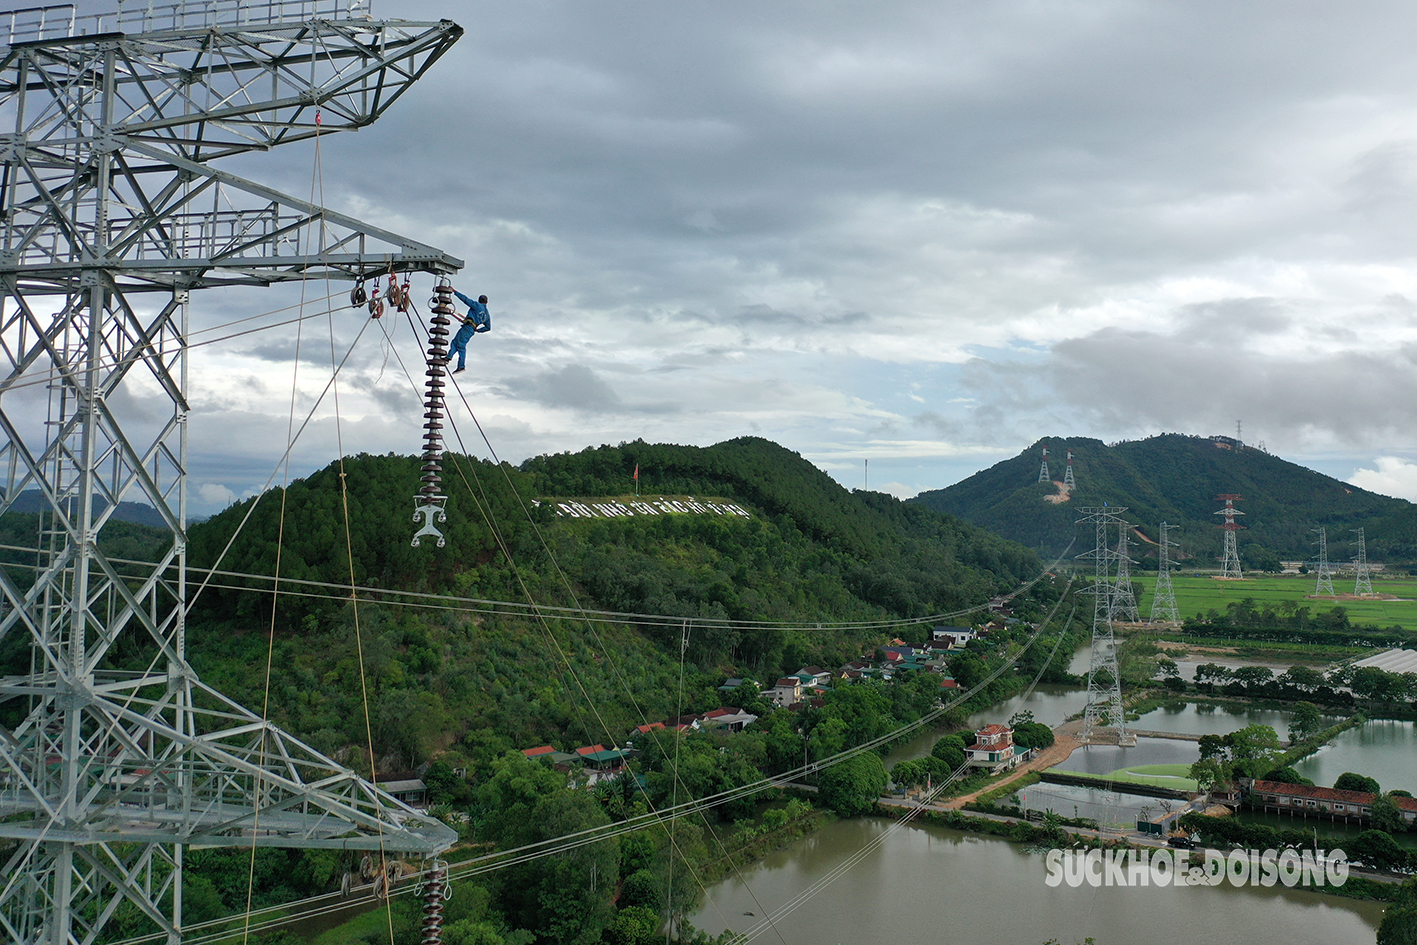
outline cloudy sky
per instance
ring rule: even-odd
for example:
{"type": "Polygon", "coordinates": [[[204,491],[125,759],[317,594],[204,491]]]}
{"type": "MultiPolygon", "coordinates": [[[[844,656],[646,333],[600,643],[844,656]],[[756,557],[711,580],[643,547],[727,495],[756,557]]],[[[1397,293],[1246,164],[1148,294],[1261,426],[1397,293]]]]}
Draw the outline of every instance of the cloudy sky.
{"type": "MultiPolygon", "coordinates": [[[[461,388],[502,458],[638,439],[705,445],[749,433],[777,440],[856,488],[870,459],[870,487],[904,496],[947,485],[1053,434],[1132,439],[1161,432],[1234,433],[1275,453],[1384,493],[1417,499],[1417,274],[1412,220],[1417,216],[1417,7],[1395,3],[1125,2],[847,3],[375,2],[375,16],[457,20],[467,35],[373,128],[325,138],[317,177],[312,146],[297,145],[230,165],[233,171],[301,196],[321,186],[328,205],[435,245],[468,261],[457,288],[490,296],[494,332],[476,337],[461,388]]],[[[194,466],[199,514],[265,485],[285,440],[296,340],[286,329],[204,346],[194,356],[194,466]]],[[[422,411],[400,363],[419,359],[409,328],[390,325],[391,339],[366,330],[342,375],[338,438],[328,397],[294,453],[297,475],[328,463],[338,451],[419,451],[422,411]]],[[[296,385],[305,411],[329,378],[330,337],[304,336],[296,385]]],[[[287,303],[271,292],[197,296],[197,317],[214,323],[287,303]]],[[[363,322],[345,309],[335,335],[341,357],[363,322]]],[[[465,438],[477,435],[460,405],[454,415],[465,438]]]]}

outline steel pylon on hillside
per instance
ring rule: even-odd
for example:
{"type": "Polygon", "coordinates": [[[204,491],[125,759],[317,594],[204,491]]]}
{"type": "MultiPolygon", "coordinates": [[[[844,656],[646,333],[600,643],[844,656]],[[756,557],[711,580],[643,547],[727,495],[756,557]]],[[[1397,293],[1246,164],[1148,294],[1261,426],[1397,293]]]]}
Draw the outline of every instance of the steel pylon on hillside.
{"type": "Polygon", "coordinates": [[[1134,745],[1137,739],[1126,731],[1115,637],[1112,620],[1114,611],[1113,596],[1115,588],[1112,563],[1116,555],[1110,544],[1109,531],[1111,526],[1122,522],[1120,515],[1127,510],[1121,507],[1082,508],[1084,517],[1079,523],[1092,523],[1095,527],[1096,541],[1094,550],[1077,557],[1095,559],[1094,579],[1088,592],[1094,596],[1094,600],[1087,699],[1081,740],[1088,743],[1104,728],[1114,728],[1120,745],[1134,745]]]}
{"type": "Polygon", "coordinates": [[[1039,475],[1038,482],[1042,483],[1051,481],[1047,459],[1048,455],[1048,450],[1046,444],[1042,449],[1042,461],[1039,475]]]}
{"type": "Polygon", "coordinates": [[[189,292],[214,286],[270,284],[307,278],[357,279],[397,270],[455,273],[462,263],[443,252],[214,168],[213,160],[370,124],[461,36],[451,21],[420,23],[355,18],[331,0],[268,3],[248,9],[228,0],[122,6],[115,13],[79,18],[71,6],[19,11],[0,19],[0,117],[12,128],[0,141],[0,350],[6,370],[0,385],[0,515],[27,490],[40,495],[36,543],[27,569],[0,568],[0,639],[29,646],[30,671],[0,679],[0,705],[23,721],[0,731],[0,837],[8,840],[0,873],[0,938],[71,945],[99,940],[116,911],[143,917],[154,942],[178,943],[183,933],[181,877],[184,845],[256,845],[433,854],[447,847],[456,835],[200,682],[185,654],[189,292]],[[110,558],[97,543],[120,501],[151,504],[171,531],[171,547],[155,561],[137,564],[110,558]]]}
{"type": "Polygon", "coordinates": [[[1332,579],[1332,571],[1328,559],[1326,539],[1326,529],[1322,526],[1317,529],[1319,535],[1318,544],[1319,548],[1317,566],[1317,575],[1314,595],[1319,596],[1325,594],[1331,596],[1335,595],[1332,579]]]}
{"type": "Polygon", "coordinates": [[[1169,539],[1168,532],[1179,527],[1162,522],[1160,526],[1160,537],[1158,553],[1158,573],[1150,617],[1150,624],[1179,624],[1181,620],[1172,582],[1170,550],[1176,545],[1169,539]]]}

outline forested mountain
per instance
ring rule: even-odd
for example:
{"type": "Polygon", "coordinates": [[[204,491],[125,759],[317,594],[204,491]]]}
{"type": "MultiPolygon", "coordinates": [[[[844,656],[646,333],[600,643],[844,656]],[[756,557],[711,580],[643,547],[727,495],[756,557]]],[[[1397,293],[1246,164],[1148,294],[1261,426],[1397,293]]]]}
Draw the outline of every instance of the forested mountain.
{"type": "Polygon", "coordinates": [[[190,563],[243,575],[271,575],[279,552],[283,577],[331,584],[328,592],[287,585],[273,608],[268,581],[219,574],[196,598],[188,652],[206,679],[248,705],[261,704],[268,628],[276,627],[272,688],[273,715],[329,752],[363,743],[359,672],[344,521],[347,501],[354,584],[481,599],[668,615],[689,623],[641,629],[629,623],[539,620],[440,601],[425,608],[364,599],[358,614],[374,721],[375,750],[386,766],[413,766],[449,745],[507,747],[545,741],[594,743],[621,733],[646,720],[715,706],[724,676],[747,674],[767,680],[812,661],[835,666],[882,641],[880,632],[750,630],[694,625],[695,617],[811,623],[929,615],[976,605],[1037,575],[1042,566],[1034,553],[964,522],[879,494],[847,491],[801,457],[763,439],[745,438],[705,448],[635,443],[532,459],[520,469],[449,456],[443,472],[448,499],[445,547],[410,547],[412,500],[420,481],[416,457],[352,456],[288,487],[233,506],[190,531],[190,563]],[[557,517],[554,501],[630,500],[637,466],[641,493],[734,502],[749,516],[679,514],[604,519],[557,517]],[[678,702],[680,635],[687,626],[684,702],[678,702]]]}
{"type": "MultiPolygon", "coordinates": [[[[1306,559],[1315,555],[1316,527],[1328,528],[1330,555],[1335,560],[1350,557],[1351,529],[1365,527],[1368,557],[1397,564],[1417,558],[1417,505],[1372,493],[1254,448],[1242,448],[1232,439],[1165,434],[1142,440],[1107,444],[1092,438],[1045,438],[1021,453],[948,488],[921,493],[908,502],[959,517],[1049,554],[1063,549],[1076,533],[1080,546],[1092,546],[1090,527],[1077,525],[1083,507],[1120,506],[1146,539],[1154,543],[1162,521],[1182,527],[1171,536],[1180,542],[1182,555],[1208,567],[1219,556],[1222,540],[1219,494],[1239,494],[1241,561],[1276,564],[1279,559],[1306,559]],[[1067,451],[1072,450],[1076,487],[1069,492],[1062,486],[1067,451]],[[1048,447],[1051,482],[1038,482],[1043,445],[1048,447]]],[[[1133,556],[1155,557],[1155,545],[1138,547],[1133,556]]]]}
{"type": "MultiPolygon", "coordinates": [[[[549,840],[749,784],[889,733],[931,711],[941,696],[940,677],[923,671],[840,684],[806,707],[775,709],[750,685],[725,694],[717,688],[731,675],[767,682],[812,663],[834,668],[900,635],[919,643],[931,626],[824,629],[813,625],[936,615],[971,608],[1039,576],[1043,566],[1030,550],[954,518],[875,493],[849,492],[800,457],[767,441],[749,438],[701,448],[634,443],[533,459],[519,469],[447,455],[445,544],[410,545],[421,461],[415,457],[356,455],[190,528],[188,656],[205,682],[364,774],[425,777],[440,813],[480,850],[549,840]],[[566,790],[586,780],[527,759],[517,748],[625,746],[635,727],[716,708],[726,701],[759,717],[746,731],[681,734],[653,727],[635,735],[634,771],[588,790],[566,790]],[[539,616],[531,605],[603,610],[598,617],[539,616]],[[758,628],[750,621],[789,623],[802,629],[758,628]]],[[[813,807],[770,791],[680,821],[674,841],[658,826],[463,881],[448,913],[450,940],[558,945],[652,941],[668,916],[684,941],[707,941],[681,924],[701,893],[685,877],[723,868],[724,858],[811,828],[813,807]]],[[[194,923],[330,890],[358,861],[336,851],[192,850],[184,880],[184,914],[194,923]]],[[[1073,635],[1020,652],[1032,628],[1023,622],[974,641],[949,664],[961,686],[986,683],[973,708],[1005,699],[1038,675],[1063,676],[1083,628],[1052,625],[1073,635]]],[[[98,541],[109,554],[150,560],[167,546],[167,532],[111,521],[98,541]]],[[[851,772],[865,767],[866,796],[885,787],[883,763],[872,753],[844,764],[821,782],[823,803],[836,805],[851,772]]],[[[1036,620],[1058,602],[1067,582],[1041,579],[1013,602],[1019,617],[1036,620]]],[[[156,655],[137,632],[109,651],[107,670],[144,669],[156,655]]],[[[42,525],[37,515],[0,517],[5,546],[32,549],[42,525]]],[[[0,675],[28,671],[25,634],[0,639],[0,675]]],[[[403,897],[390,921],[398,945],[418,941],[416,902],[403,897]]],[[[43,556],[11,550],[0,564],[21,585],[43,556]]],[[[0,726],[15,726],[27,707],[16,700],[0,709],[0,726]]],[[[138,917],[121,928],[126,936],[148,931],[138,917]]]]}
{"type": "MultiPolygon", "coordinates": [[[[152,506],[145,503],[122,501],[114,512],[112,518],[121,521],[158,528],[165,528],[165,523],[161,515],[152,506]]],[[[20,493],[11,507],[11,512],[18,513],[35,514],[45,507],[38,489],[31,489],[20,493]]],[[[101,514],[107,507],[109,503],[101,496],[95,496],[93,500],[95,514],[101,514]]]]}

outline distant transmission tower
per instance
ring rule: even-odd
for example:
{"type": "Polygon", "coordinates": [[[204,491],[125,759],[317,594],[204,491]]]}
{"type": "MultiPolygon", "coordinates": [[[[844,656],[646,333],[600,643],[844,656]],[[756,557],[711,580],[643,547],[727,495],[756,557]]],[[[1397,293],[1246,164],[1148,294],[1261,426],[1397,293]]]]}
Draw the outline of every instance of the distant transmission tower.
{"type": "Polygon", "coordinates": [[[1041,467],[1038,482],[1047,482],[1051,481],[1047,462],[1048,450],[1045,444],[1042,451],[1043,455],[1041,467]]]}
{"type": "Polygon", "coordinates": [[[1138,607],[1132,587],[1129,570],[1130,559],[1129,550],[1130,541],[1128,531],[1130,526],[1126,521],[1118,520],[1119,536],[1116,555],[1117,564],[1111,606],[1112,620],[1135,622],[1139,620],[1138,607]]]}
{"type": "Polygon", "coordinates": [[[1083,508],[1084,518],[1080,521],[1094,523],[1096,539],[1094,551],[1078,557],[1092,557],[1095,562],[1094,580],[1090,589],[1094,599],[1087,703],[1081,740],[1088,743],[1100,729],[1115,728],[1119,745],[1135,745],[1136,737],[1126,732],[1112,615],[1113,580],[1112,559],[1116,556],[1108,541],[1110,525],[1120,522],[1120,515],[1126,508],[1083,508]]]}
{"type": "Polygon", "coordinates": [[[1372,596],[1374,592],[1371,586],[1370,571],[1366,556],[1364,528],[1360,528],[1356,530],[1358,537],[1358,553],[1354,560],[1356,573],[1354,595],[1359,596],[1372,596]]]}
{"type": "Polygon", "coordinates": [[[1315,596],[1326,595],[1333,596],[1335,593],[1332,581],[1332,571],[1328,560],[1326,538],[1326,531],[1325,527],[1318,527],[1319,539],[1318,543],[1319,547],[1316,586],[1314,592],[1315,596]]]}
{"type": "Polygon", "coordinates": [[[1245,514],[1234,508],[1234,502],[1241,500],[1241,496],[1232,494],[1221,494],[1215,498],[1226,502],[1225,508],[1214,513],[1225,517],[1225,522],[1221,527],[1225,530],[1224,547],[1221,570],[1221,578],[1241,579],[1242,573],[1237,549],[1236,532],[1244,527],[1235,523],[1234,516],[1245,514]]]}
{"type": "Polygon", "coordinates": [[[1075,488],[1075,482],[1072,462],[1073,454],[1071,450],[1067,450],[1067,459],[1064,482],[1065,486],[1070,489],[1075,488]]]}
{"type": "Polygon", "coordinates": [[[1150,619],[1151,624],[1167,623],[1180,624],[1179,610],[1176,601],[1170,571],[1170,548],[1174,546],[1168,536],[1168,531],[1180,527],[1163,522],[1160,526],[1159,559],[1159,567],[1150,619]]]}

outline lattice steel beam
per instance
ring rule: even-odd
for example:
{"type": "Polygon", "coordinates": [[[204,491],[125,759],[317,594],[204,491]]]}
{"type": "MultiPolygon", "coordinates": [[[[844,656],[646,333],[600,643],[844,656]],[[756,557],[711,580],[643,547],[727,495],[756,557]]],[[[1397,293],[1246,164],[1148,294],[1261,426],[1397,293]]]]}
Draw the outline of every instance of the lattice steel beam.
{"type": "Polygon", "coordinates": [[[31,652],[29,673],[0,678],[0,707],[23,720],[0,733],[0,928],[9,940],[67,945],[96,941],[119,908],[142,915],[154,933],[174,944],[182,938],[181,874],[183,845],[263,845],[436,854],[456,835],[201,683],[185,652],[189,298],[193,289],[320,278],[356,279],[396,270],[455,273],[462,261],[424,244],[210,167],[212,159],[366,125],[375,120],[461,36],[456,24],[374,21],[305,1],[244,6],[219,2],[123,5],[115,14],[85,19],[52,7],[1,16],[0,119],[11,130],[0,140],[0,515],[29,490],[41,497],[32,568],[0,571],[0,640],[22,639],[31,652]],[[168,549],[143,565],[109,560],[97,540],[123,501],[140,501],[155,508],[173,537],[168,549]],[[127,393],[136,387],[151,401],[139,408],[127,393]]]}

